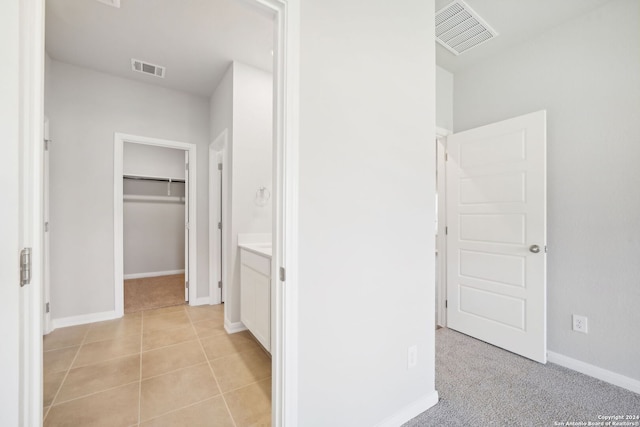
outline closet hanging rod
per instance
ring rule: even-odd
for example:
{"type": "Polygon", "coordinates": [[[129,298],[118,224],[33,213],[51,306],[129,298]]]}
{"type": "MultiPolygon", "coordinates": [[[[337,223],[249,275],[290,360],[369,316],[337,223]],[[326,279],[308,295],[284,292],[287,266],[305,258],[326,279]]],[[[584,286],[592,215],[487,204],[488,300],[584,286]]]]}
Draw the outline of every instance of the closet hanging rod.
{"type": "Polygon", "coordinates": [[[151,177],[137,176],[127,175],[123,175],[124,180],[125,179],[138,180],[153,181],[160,182],[185,183],[185,179],[175,178],[169,178],[151,177]]]}

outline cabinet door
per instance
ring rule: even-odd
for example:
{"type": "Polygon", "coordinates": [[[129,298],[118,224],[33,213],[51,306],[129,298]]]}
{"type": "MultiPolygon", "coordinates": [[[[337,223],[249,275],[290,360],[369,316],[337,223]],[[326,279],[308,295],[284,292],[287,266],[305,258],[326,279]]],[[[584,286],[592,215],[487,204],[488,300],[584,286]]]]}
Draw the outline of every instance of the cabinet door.
{"type": "Polygon", "coordinates": [[[252,332],[268,352],[270,350],[270,308],[271,304],[270,289],[271,282],[269,276],[258,275],[255,285],[255,326],[252,332]]]}
{"type": "Polygon", "coordinates": [[[241,266],[241,321],[249,330],[253,332],[255,323],[255,317],[256,297],[255,286],[260,277],[260,274],[243,264],[241,266]]]}

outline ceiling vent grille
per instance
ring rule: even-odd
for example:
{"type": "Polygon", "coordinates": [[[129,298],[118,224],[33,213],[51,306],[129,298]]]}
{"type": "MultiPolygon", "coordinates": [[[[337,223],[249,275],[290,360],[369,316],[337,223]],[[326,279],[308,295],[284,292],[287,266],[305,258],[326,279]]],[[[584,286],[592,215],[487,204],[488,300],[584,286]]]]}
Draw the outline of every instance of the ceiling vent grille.
{"type": "Polygon", "coordinates": [[[162,78],[166,77],[165,76],[165,67],[164,67],[135,59],[131,59],[131,62],[133,71],[151,75],[162,78]]]}
{"type": "Polygon", "coordinates": [[[476,13],[466,4],[460,0],[456,0],[443,8],[436,13],[436,41],[457,56],[464,52],[496,37],[499,34],[492,28],[476,13]]]}

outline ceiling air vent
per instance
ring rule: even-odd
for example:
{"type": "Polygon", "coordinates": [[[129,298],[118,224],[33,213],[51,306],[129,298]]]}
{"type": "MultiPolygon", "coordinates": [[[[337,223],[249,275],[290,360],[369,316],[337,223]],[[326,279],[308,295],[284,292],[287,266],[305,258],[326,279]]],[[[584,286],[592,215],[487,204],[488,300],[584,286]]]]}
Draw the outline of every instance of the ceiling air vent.
{"type": "Polygon", "coordinates": [[[166,77],[165,76],[165,67],[164,67],[135,59],[131,59],[131,62],[133,71],[151,75],[162,78],[166,77]]]}
{"type": "Polygon", "coordinates": [[[456,0],[443,8],[436,13],[436,41],[456,55],[460,54],[487,41],[496,37],[499,34],[492,28],[476,13],[466,4],[460,0],[456,0]]]}

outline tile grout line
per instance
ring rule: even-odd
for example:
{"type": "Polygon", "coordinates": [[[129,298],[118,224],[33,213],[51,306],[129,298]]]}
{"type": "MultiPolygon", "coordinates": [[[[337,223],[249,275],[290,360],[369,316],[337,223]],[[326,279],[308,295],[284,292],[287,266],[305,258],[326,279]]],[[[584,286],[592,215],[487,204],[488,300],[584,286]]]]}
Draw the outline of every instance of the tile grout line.
{"type": "Polygon", "coordinates": [[[119,388],[123,387],[128,386],[137,382],[138,382],[138,380],[134,380],[129,382],[104,389],[102,390],[96,391],[67,400],[57,403],[55,405],[59,405],[71,402],[77,400],[85,398],[96,395],[97,394],[109,391],[119,388]]]}
{"type": "Polygon", "coordinates": [[[141,422],[141,403],[142,397],[141,393],[142,385],[142,351],[144,339],[143,340],[144,334],[144,311],[141,316],[140,323],[140,342],[139,365],[139,389],[138,398],[139,396],[138,403],[138,418],[137,425],[139,426],[141,422]]]}
{"type": "Polygon", "coordinates": [[[220,394],[226,394],[237,391],[250,386],[255,385],[259,383],[268,379],[271,379],[272,377],[270,374],[269,376],[262,378],[250,383],[248,383],[239,387],[234,388],[229,390],[222,393],[220,394]]]}
{"type": "Polygon", "coordinates": [[[146,350],[142,350],[141,352],[143,353],[147,353],[172,347],[188,343],[192,343],[196,341],[197,339],[195,338],[193,339],[192,339],[176,343],[162,346],[146,350]]]}
{"type": "Polygon", "coordinates": [[[227,402],[224,396],[224,394],[213,369],[205,350],[201,339],[198,335],[192,320],[188,313],[187,313],[190,322],[193,329],[196,334],[199,343],[208,365],[217,387],[220,393],[220,395],[234,427],[237,427],[237,424],[235,420],[227,402]]]}
{"type": "Polygon", "coordinates": [[[220,393],[219,395],[211,396],[199,401],[190,404],[182,407],[170,410],[170,411],[159,414],[151,418],[144,420],[144,422],[147,422],[155,420],[180,411],[183,410],[191,408],[202,403],[222,396],[220,393]]]}
{"type": "MultiPolygon", "coordinates": [[[[78,356],[81,350],[87,335],[92,326],[89,326],[85,332],[81,341],[79,345],[75,355],[66,371],[64,376],[49,406],[49,410],[47,412],[47,416],[51,410],[56,403],[56,400],[68,376],[70,371],[78,356]]],[[[43,420],[44,422],[44,417],[43,420]]]]}

